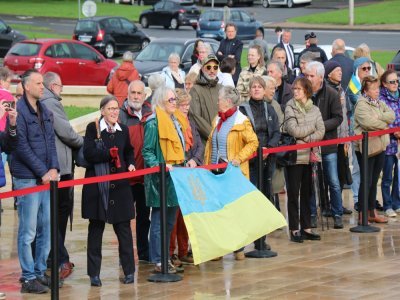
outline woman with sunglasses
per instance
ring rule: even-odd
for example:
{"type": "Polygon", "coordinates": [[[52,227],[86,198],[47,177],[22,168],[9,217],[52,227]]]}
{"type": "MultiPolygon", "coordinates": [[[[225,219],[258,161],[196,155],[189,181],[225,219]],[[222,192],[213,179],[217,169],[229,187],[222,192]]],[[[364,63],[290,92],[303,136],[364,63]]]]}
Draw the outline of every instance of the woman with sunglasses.
{"type": "MultiPolygon", "coordinates": [[[[185,153],[190,148],[191,144],[188,133],[189,123],[187,119],[177,108],[177,96],[174,90],[164,86],[155,90],[152,100],[153,108],[153,114],[147,119],[144,129],[144,145],[142,151],[144,160],[145,168],[157,167],[161,162],[165,162],[170,170],[174,166],[184,166],[186,158],[185,153]]],[[[151,174],[145,176],[145,181],[146,205],[152,208],[151,218],[149,247],[150,261],[155,264],[154,272],[161,273],[161,244],[160,219],[159,174],[151,174]]],[[[173,183],[169,173],[166,180],[167,222],[167,247],[169,250],[169,239],[175,222],[178,205],[177,197],[173,183]]],[[[176,273],[175,267],[169,262],[168,273],[176,273]]]]}
{"type": "MultiPolygon", "coordinates": [[[[373,131],[387,129],[391,123],[395,120],[395,114],[384,102],[379,100],[380,89],[379,84],[379,79],[372,76],[368,76],[363,79],[361,90],[362,96],[360,96],[355,108],[354,125],[354,134],[361,134],[366,131],[370,132],[373,131]]],[[[368,153],[368,181],[365,183],[369,192],[367,196],[368,204],[368,221],[378,223],[388,223],[387,219],[378,215],[375,209],[375,204],[377,192],[377,183],[384,164],[386,147],[389,143],[389,139],[388,135],[384,135],[374,138],[369,138],[369,149],[374,152],[368,153]]],[[[355,143],[355,152],[362,174],[362,159],[361,148],[361,143],[355,143]]],[[[359,212],[359,223],[361,223],[362,215],[363,201],[360,201],[358,206],[359,212]]],[[[363,190],[360,184],[359,193],[359,200],[363,199],[363,190]]]]}
{"type": "MultiPolygon", "coordinates": [[[[223,86],[219,92],[218,103],[218,114],[212,124],[212,130],[207,142],[205,149],[205,157],[204,162],[206,165],[211,163],[216,164],[223,162],[229,162],[233,165],[241,168],[242,173],[249,179],[249,157],[257,150],[258,144],[258,139],[249,120],[238,108],[240,97],[238,91],[234,88],[230,86],[223,86]]],[[[243,252],[244,247],[235,251],[235,260],[243,260],[245,257],[243,252]]]]}
{"type": "Polygon", "coordinates": [[[241,98],[241,102],[249,101],[250,96],[250,89],[249,84],[252,77],[266,75],[266,71],[264,59],[263,51],[261,47],[257,45],[252,45],[254,46],[249,47],[247,59],[249,65],[241,71],[237,84],[237,88],[240,93],[241,98]]]}
{"type": "MultiPolygon", "coordinates": [[[[87,245],[87,270],[92,286],[101,286],[100,273],[102,257],[102,238],[106,222],[112,225],[118,239],[119,247],[119,257],[125,276],[121,281],[125,284],[130,284],[134,282],[135,265],[134,260],[132,235],[130,222],[134,217],[134,203],[128,179],[110,181],[108,191],[108,201],[104,204],[102,194],[104,190],[101,185],[96,183],[84,185],[82,193],[82,218],[89,219],[87,245]]],[[[102,116],[97,125],[95,121],[88,124],[85,135],[83,149],[85,159],[93,165],[86,169],[85,178],[97,176],[98,174],[95,170],[95,164],[105,164],[111,174],[121,173],[135,170],[133,151],[129,138],[129,130],[125,125],[118,123],[119,111],[119,104],[116,97],[108,95],[103,98],[100,103],[100,111],[102,116]],[[97,143],[99,135],[104,145],[102,149],[97,143]]]]}
{"type": "MultiPolygon", "coordinates": [[[[382,181],[381,187],[382,191],[383,205],[386,217],[396,217],[400,210],[399,180],[398,173],[398,159],[396,155],[398,152],[398,141],[400,138],[400,132],[396,132],[390,135],[390,143],[386,148],[384,161],[382,181]]],[[[400,97],[399,80],[396,71],[392,70],[386,70],[381,77],[381,87],[379,99],[384,102],[395,112],[395,119],[393,123],[389,124],[390,129],[391,128],[400,126],[400,97]]]]}

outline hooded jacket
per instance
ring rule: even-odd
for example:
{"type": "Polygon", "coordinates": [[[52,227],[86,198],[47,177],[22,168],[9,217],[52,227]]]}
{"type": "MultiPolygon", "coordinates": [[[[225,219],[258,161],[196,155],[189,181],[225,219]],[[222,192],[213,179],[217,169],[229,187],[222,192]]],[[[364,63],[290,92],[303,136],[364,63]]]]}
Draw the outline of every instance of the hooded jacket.
{"type": "Polygon", "coordinates": [[[140,76],[133,63],[129,62],[123,62],[119,68],[115,72],[107,86],[107,91],[118,99],[120,108],[122,106],[123,102],[127,97],[128,93],[128,87],[130,82],[136,80],[140,80],[140,76]]]}
{"type": "Polygon", "coordinates": [[[192,99],[190,107],[190,117],[195,123],[200,134],[202,140],[204,144],[205,144],[213,127],[211,125],[213,120],[218,113],[218,107],[217,103],[219,91],[222,86],[218,82],[218,77],[214,80],[210,80],[205,77],[201,70],[195,84],[190,91],[192,99]]]}
{"type": "Polygon", "coordinates": [[[80,148],[83,144],[83,138],[77,134],[70,124],[63,107],[61,103],[61,98],[48,89],[46,87],[44,90],[43,96],[40,100],[42,104],[46,106],[47,109],[53,113],[53,125],[54,127],[57,156],[60,168],[60,175],[72,174],[72,149],[76,149],[80,148]]]}

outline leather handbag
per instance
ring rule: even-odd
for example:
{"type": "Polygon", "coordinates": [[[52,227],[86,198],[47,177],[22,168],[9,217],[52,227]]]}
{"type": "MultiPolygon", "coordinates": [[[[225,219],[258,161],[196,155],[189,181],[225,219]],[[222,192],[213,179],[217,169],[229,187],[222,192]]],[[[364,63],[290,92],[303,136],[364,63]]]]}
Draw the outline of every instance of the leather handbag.
{"type": "MultiPolygon", "coordinates": [[[[292,165],[295,165],[297,160],[297,150],[293,150],[289,151],[285,151],[276,153],[276,162],[278,166],[284,167],[292,165]]],[[[295,138],[287,133],[286,132],[282,132],[282,128],[286,121],[292,118],[298,120],[294,117],[290,117],[283,122],[280,127],[281,127],[281,134],[280,139],[278,145],[278,147],[294,145],[298,144],[297,143],[296,138],[295,138]]]]}
{"type": "Polygon", "coordinates": [[[84,156],[83,149],[83,144],[80,148],[73,151],[73,156],[75,163],[76,166],[86,168],[90,168],[94,166],[86,160],[84,156]]]}

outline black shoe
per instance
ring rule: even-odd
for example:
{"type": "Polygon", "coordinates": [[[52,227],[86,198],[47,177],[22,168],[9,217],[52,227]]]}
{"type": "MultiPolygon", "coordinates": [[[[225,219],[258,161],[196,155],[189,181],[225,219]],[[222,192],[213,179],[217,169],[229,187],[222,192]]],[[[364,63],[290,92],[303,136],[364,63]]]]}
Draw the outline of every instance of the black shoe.
{"type": "Polygon", "coordinates": [[[379,200],[376,200],[375,205],[376,210],[383,211],[384,210],[382,205],[377,201],[379,200]]]}
{"type": "Polygon", "coordinates": [[[90,280],[91,286],[95,286],[100,287],[102,286],[102,283],[99,277],[100,276],[93,276],[95,277],[90,277],[90,280]]]}
{"type": "Polygon", "coordinates": [[[331,217],[332,215],[330,210],[324,210],[323,212],[323,216],[326,217],[331,217]]]}
{"type": "Polygon", "coordinates": [[[130,275],[126,275],[123,280],[122,282],[125,284],[129,284],[134,283],[134,274],[128,274],[130,275]]]}
{"type": "Polygon", "coordinates": [[[349,215],[352,214],[352,210],[348,209],[345,207],[343,207],[343,214],[349,215]]]}
{"type": "Polygon", "coordinates": [[[49,290],[46,286],[40,283],[37,279],[32,279],[34,280],[26,280],[22,282],[21,293],[22,293],[43,294],[48,292],[49,290]]]}
{"type": "MultiPolygon", "coordinates": [[[[37,279],[41,284],[50,288],[51,286],[51,277],[46,274],[43,275],[45,276],[38,276],[37,279]]],[[[59,279],[59,288],[62,288],[63,284],[63,280],[59,279]]]]}
{"type": "Polygon", "coordinates": [[[301,231],[301,235],[304,241],[305,240],[321,240],[321,239],[320,235],[317,234],[311,231],[312,232],[307,232],[302,229],[301,231]]]}
{"type": "Polygon", "coordinates": [[[301,243],[303,243],[303,237],[300,232],[301,231],[294,232],[290,231],[290,240],[294,242],[301,243]]]}
{"type": "Polygon", "coordinates": [[[313,216],[312,214],[311,219],[311,228],[317,228],[317,216],[313,216]]]}
{"type": "Polygon", "coordinates": [[[340,216],[335,216],[334,219],[334,229],[342,229],[343,227],[342,217],[340,216]]]}

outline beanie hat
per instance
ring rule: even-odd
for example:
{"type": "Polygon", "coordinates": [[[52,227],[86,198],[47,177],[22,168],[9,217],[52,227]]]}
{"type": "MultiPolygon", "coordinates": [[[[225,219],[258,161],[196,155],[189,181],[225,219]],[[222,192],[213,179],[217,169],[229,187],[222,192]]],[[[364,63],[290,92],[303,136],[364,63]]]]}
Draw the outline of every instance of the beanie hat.
{"type": "Polygon", "coordinates": [[[324,63],[325,72],[325,76],[323,77],[327,78],[328,76],[332,71],[338,67],[342,67],[341,66],[338,62],[331,60],[330,60],[324,63]]]}

